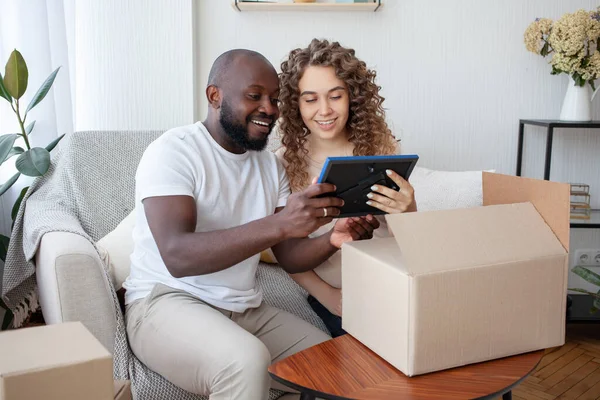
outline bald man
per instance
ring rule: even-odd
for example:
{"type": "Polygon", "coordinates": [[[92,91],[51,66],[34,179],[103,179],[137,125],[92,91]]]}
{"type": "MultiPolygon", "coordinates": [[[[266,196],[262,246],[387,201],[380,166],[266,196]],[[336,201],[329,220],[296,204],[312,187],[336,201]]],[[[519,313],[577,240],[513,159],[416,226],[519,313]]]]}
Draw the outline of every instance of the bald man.
{"type": "Polygon", "coordinates": [[[168,131],[149,146],[143,155],[136,174],[136,223],[133,235],[135,245],[131,260],[131,273],[125,283],[127,332],[132,350],[144,364],[181,388],[196,394],[210,394],[210,399],[267,399],[270,383],[267,368],[273,362],[328,339],[325,333],[295,316],[264,304],[255,281],[260,251],[271,247],[283,268],[290,273],[307,271],[319,265],[338,250],[344,242],[372,237],[377,221],[341,219],[328,234],[309,240],[308,235],[338,215],[342,200],[335,197],[316,197],[335,190],[331,184],[314,184],[301,193],[291,195],[285,171],[272,152],[263,151],[278,116],[278,76],[272,65],[259,53],[246,50],[233,50],[221,55],[212,67],[206,92],[209,105],[207,120],[168,131]]]}

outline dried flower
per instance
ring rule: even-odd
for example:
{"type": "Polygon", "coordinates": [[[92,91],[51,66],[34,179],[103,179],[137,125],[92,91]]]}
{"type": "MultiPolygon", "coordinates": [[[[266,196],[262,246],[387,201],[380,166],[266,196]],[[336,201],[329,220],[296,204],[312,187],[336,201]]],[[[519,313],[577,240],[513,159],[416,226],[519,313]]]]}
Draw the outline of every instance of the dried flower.
{"type": "Polygon", "coordinates": [[[579,54],[583,52],[586,44],[587,36],[588,21],[593,21],[588,13],[583,10],[580,10],[573,14],[566,14],[562,17],[553,25],[553,29],[548,37],[548,41],[556,52],[561,53],[569,57],[579,57],[579,54]]]}
{"type": "Polygon", "coordinates": [[[525,42],[527,50],[535,53],[539,54],[546,41],[544,38],[547,37],[550,32],[552,25],[552,20],[545,18],[537,18],[533,23],[532,22],[525,32],[525,42]]]}
{"type": "Polygon", "coordinates": [[[566,73],[571,76],[577,85],[582,86],[587,82],[595,89],[594,81],[600,77],[600,55],[598,51],[598,43],[600,36],[600,7],[595,11],[579,10],[571,14],[567,13],[556,21],[546,18],[538,18],[528,26],[524,34],[524,42],[527,50],[543,56],[551,55],[552,74],[566,73]]]}

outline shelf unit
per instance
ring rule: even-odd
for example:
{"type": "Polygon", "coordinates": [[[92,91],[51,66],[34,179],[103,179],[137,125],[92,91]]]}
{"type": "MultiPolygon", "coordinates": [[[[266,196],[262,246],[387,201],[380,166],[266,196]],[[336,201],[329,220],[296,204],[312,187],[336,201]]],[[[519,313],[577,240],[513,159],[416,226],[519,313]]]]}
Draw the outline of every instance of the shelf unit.
{"type": "Polygon", "coordinates": [[[376,0],[364,3],[296,3],[260,2],[233,0],[232,5],[236,11],[261,11],[265,12],[270,11],[311,11],[315,12],[334,11],[347,11],[370,12],[378,11],[382,5],[380,0],[376,0]]]}
{"type": "MultiPolygon", "coordinates": [[[[524,140],[525,125],[541,126],[546,128],[546,147],[544,173],[544,180],[550,180],[550,173],[552,153],[554,129],[559,128],[579,129],[584,128],[600,128],[600,121],[578,122],[571,122],[556,120],[547,120],[521,119],[519,122],[519,128],[518,147],[516,169],[516,175],[521,176],[524,140]]],[[[591,217],[589,220],[577,219],[571,219],[570,224],[571,228],[600,229],[600,210],[592,210],[591,217]]]]}
{"type": "MultiPolygon", "coordinates": [[[[572,122],[555,120],[519,119],[519,129],[516,170],[516,175],[521,177],[523,152],[525,125],[541,126],[546,128],[546,147],[544,173],[544,180],[549,180],[550,176],[553,142],[554,128],[582,129],[589,129],[600,128],[600,121],[578,122],[572,122]]],[[[600,323],[600,311],[593,315],[589,311],[592,306],[593,301],[592,297],[584,294],[569,294],[572,303],[567,312],[566,319],[567,323],[600,323]]],[[[600,229],[600,210],[591,210],[591,219],[570,219],[570,228],[589,229],[600,229]]]]}
{"type": "Polygon", "coordinates": [[[571,219],[570,224],[571,228],[592,228],[592,229],[596,228],[600,228],[600,210],[596,209],[592,209],[591,212],[590,219],[586,220],[587,219],[571,219]]]}

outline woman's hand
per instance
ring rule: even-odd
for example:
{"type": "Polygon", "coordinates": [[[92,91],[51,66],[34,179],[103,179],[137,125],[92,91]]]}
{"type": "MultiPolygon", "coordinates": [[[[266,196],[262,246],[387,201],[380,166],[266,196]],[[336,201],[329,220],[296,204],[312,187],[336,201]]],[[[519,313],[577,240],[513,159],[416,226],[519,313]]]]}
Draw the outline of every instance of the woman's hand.
{"type": "Polygon", "coordinates": [[[395,172],[391,170],[386,170],[387,175],[394,181],[399,188],[399,192],[382,185],[375,185],[371,187],[372,192],[367,195],[368,199],[367,204],[390,214],[417,211],[414,193],[414,189],[411,184],[395,172]]]}
{"type": "Polygon", "coordinates": [[[376,218],[369,214],[370,215],[358,217],[340,218],[335,224],[331,232],[330,242],[334,247],[341,248],[343,243],[354,241],[371,239],[373,236],[373,231],[379,228],[380,224],[376,218]]]}

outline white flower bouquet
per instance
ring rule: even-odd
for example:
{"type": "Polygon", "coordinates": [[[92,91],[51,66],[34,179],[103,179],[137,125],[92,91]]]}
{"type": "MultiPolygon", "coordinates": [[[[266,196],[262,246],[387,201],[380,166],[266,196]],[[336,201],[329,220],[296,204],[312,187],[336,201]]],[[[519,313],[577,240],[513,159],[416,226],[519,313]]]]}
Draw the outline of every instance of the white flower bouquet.
{"type": "Polygon", "coordinates": [[[584,87],[587,81],[595,91],[595,85],[594,81],[600,77],[600,53],[598,49],[598,42],[600,35],[600,7],[595,11],[580,10],[570,14],[566,14],[556,21],[546,18],[538,18],[528,26],[524,34],[524,40],[527,50],[545,57],[551,56],[550,64],[552,68],[551,74],[555,75],[563,73],[568,74],[573,80],[576,86],[584,87]]]}

